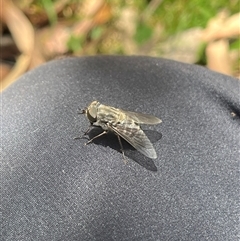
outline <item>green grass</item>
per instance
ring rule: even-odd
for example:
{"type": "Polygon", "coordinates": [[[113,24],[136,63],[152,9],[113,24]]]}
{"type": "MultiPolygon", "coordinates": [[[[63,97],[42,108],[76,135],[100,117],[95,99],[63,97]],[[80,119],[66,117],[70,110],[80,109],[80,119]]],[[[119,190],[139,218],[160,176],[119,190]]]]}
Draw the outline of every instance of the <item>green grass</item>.
{"type": "MultiPolygon", "coordinates": [[[[67,44],[69,52],[80,54],[129,54],[128,49],[124,47],[125,40],[133,36],[132,43],[135,49],[147,48],[148,46],[156,51],[155,55],[161,56],[161,47],[170,37],[189,29],[197,27],[206,28],[208,22],[223,10],[227,11],[229,16],[240,11],[240,0],[218,0],[214,1],[198,0],[127,0],[106,0],[105,3],[109,5],[111,10],[111,15],[109,20],[104,24],[95,26],[81,36],[75,36],[69,30],[69,40],[67,44]],[[124,30],[118,28],[117,21],[123,16],[122,13],[127,10],[134,13],[136,17],[136,22],[129,23],[134,32],[127,36],[123,34],[124,30]],[[153,3],[158,3],[150,12],[153,3]]],[[[48,17],[50,25],[54,25],[57,21],[61,21],[62,24],[66,23],[69,28],[84,20],[85,15],[81,10],[83,6],[81,4],[87,4],[89,0],[68,0],[64,3],[66,8],[70,6],[72,14],[67,20],[62,13],[56,14],[55,5],[59,0],[31,0],[31,5],[35,5],[42,8],[42,11],[46,13],[48,17]]],[[[205,47],[204,43],[198,51],[198,63],[206,64],[205,47]]],[[[230,43],[230,49],[240,49],[240,39],[234,38],[230,43]]]]}

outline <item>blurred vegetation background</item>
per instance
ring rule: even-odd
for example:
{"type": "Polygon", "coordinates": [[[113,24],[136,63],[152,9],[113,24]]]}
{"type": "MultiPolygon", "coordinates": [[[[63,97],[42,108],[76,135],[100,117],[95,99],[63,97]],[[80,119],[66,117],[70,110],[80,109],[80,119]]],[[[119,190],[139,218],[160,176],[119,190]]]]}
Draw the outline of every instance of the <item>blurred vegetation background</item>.
{"type": "Polygon", "coordinates": [[[5,88],[22,74],[31,69],[49,60],[66,56],[81,56],[102,54],[113,55],[144,55],[162,57],[183,62],[203,65],[213,70],[239,78],[240,74],[240,0],[220,0],[214,1],[194,0],[115,0],[2,0],[0,16],[1,24],[1,89],[5,88]]]}

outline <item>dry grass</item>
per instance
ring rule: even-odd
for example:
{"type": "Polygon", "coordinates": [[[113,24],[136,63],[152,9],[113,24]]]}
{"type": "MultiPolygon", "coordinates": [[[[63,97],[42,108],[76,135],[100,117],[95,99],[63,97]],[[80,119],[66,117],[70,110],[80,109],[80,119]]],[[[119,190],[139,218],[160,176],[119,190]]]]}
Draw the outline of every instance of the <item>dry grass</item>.
{"type": "Polygon", "coordinates": [[[73,55],[77,56],[103,54],[133,55],[146,55],[163,57],[186,62],[206,65],[211,69],[239,78],[239,56],[240,17],[238,1],[232,0],[227,3],[223,0],[213,1],[195,0],[191,1],[183,0],[178,1],[164,0],[139,1],[135,0],[122,1],[118,0],[84,0],[80,1],[64,0],[53,1],[49,0],[24,0],[20,1],[2,0],[2,9],[0,13],[2,24],[1,30],[2,34],[1,49],[2,54],[1,75],[1,89],[5,88],[26,71],[52,59],[68,55],[73,55]]]}

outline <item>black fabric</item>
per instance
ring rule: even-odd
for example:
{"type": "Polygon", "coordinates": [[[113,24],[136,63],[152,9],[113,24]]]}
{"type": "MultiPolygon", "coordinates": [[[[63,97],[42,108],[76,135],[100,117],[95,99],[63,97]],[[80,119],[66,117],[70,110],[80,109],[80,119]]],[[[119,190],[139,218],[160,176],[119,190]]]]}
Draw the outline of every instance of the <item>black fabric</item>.
{"type": "MultiPolygon", "coordinates": [[[[154,240],[238,240],[239,224],[239,151],[240,138],[239,131],[240,116],[239,83],[236,79],[210,71],[201,67],[158,58],[136,57],[99,56],[95,57],[72,58],[59,60],[45,64],[21,77],[18,81],[2,93],[2,138],[1,193],[2,220],[1,225],[1,240],[154,240]],[[77,115],[77,108],[84,109],[92,100],[97,100],[104,104],[129,110],[152,114],[162,119],[162,124],[143,127],[155,147],[158,157],[155,161],[142,155],[125,142],[124,146],[128,162],[124,164],[117,137],[110,134],[99,138],[91,144],[85,146],[86,139],[73,139],[82,135],[89,125],[85,115],[77,115]]],[[[94,129],[90,132],[89,138],[99,133],[101,129],[94,129]]]]}

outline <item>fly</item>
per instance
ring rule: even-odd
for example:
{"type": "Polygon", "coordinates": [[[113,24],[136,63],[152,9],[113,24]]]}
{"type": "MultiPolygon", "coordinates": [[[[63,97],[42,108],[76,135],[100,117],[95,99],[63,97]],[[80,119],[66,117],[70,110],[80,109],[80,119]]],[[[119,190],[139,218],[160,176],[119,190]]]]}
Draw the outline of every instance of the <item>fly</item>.
{"type": "Polygon", "coordinates": [[[163,122],[158,118],[154,116],[146,114],[128,111],[101,104],[97,101],[93,101],[86,109],[82,110],[81,114],[85,114],[91,124],[87,130],[84,134],[85,135],[89,132],[92,126],[97,126],[102,128],[103,132],[89,140],[85,145],[89,144],[95,139],[103,135],[108,133],[110,131],[115,133],[118,139],[124,159],[125,160],[125,156],[122,144],[120,137],[124,139],[130,144],[137,150],[149,158],[156,159],[157,155],[155,150],[152,144],[146,135],[143,131],[139,125],[144,124],[154,125],[163,122]]]}

